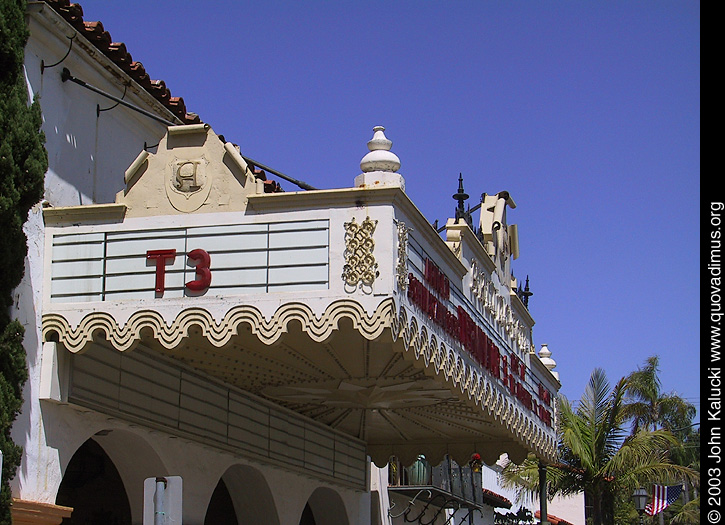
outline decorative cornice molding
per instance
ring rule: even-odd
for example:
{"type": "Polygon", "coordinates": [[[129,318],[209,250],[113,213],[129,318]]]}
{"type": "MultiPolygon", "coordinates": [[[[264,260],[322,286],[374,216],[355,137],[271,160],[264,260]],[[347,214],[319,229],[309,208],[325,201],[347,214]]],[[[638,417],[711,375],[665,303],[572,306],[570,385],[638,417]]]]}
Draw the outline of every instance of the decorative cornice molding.
{"type": "Polygon", "coordinates": [[[119,223],[123,221],[127,208],[124,204],[99,204],[95,205],[89,205],[65,207],[46,207],[42,209],[43,218],[46,226],[54,226],[66,224],[83,223],[91,222],[96,223],[119,223]]]}

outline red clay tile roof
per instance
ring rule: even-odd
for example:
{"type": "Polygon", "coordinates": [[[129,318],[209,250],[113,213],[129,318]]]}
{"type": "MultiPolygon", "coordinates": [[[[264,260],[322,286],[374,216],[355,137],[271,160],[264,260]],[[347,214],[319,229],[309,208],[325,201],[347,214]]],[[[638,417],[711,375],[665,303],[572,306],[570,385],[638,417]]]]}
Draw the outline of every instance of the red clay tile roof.
{"type": "MultiPolygon", "coordinates": [[[[573,524],[569,522],[555,516],[547,513],[547,518],[549,523],[553,525],[573,525],[573,524]]],[[[538,509],[535,513],[534,517],[540,519],[540,512],[538,509]]]]}
{"type": "Polygon", "coordinates": [[[483,494],[483,498],[486,503],[492,503],[494,507],[509,508],[512,506],[512,502],[503,496],[496,493],[486,488],[482,488],[483,494]]]}
{"type": "MultiPolygon", "coordinates": [[[[170,91],[163,80],[152,80],[146,71],[142,63],[134,60],[123,42],[113,42],[110,33],[104,29],[102,22],[98,21],[84,21],[82,5],[76,3],[72,3],[68,0],[43,0],[58,13],[102,53],[110,59],[144,89],[180,119],[183,124],[197,124],[202,122],[198,115],[187,111],[183,98],[179,97],[172,97],[170,91]]],[[[275,193],[284,191],[278,182],[267,179],[264,171],[254,167],[253,171],[256,178],[264,180],[264,193],[275,193]]]]}
{"type": "Polygon", "coordinates": [[[123,42],[113,42],[110,33],[104,29],[103,24],[98,21],[84,21],[81,4],[71,3],[67,0],[44,0],[48,4],[99,50],[116,64],[143,88],[166,107],[185,124],[192,124],[201,123],[199,116],[187,111],[183,98],[171,96],[171,92],[166,86],[163,80],[151,80],[142,63],[134,61],[123,42]]]}

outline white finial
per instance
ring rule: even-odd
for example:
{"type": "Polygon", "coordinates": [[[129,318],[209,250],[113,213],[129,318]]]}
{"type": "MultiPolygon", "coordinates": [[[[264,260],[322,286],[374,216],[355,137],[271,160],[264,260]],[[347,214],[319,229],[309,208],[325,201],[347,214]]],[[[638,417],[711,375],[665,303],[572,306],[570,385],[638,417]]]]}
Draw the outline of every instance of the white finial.
{"type": "Polygon", "coordinates": [[[391,152],[392,142],[384,135],[384,126],[377,126],[373,128],[374,132],[373,138],[367,143],[368,149],[371,151],[362,158],[360,165],[361,169],[365,173],[376,171],[391,172],[396,172],[400,167],[400,160],[395,154],[391,152]]]}
{"type": "Polygon", "coordinates": [[[362,159],[360,163],[360,167],[363,173],[355,178],[355,187],[366,187],[397,186],[404,190],[404,180],[402,176],[396,173],[401,164],[397,155],[390,151],[393,142],[387,138],[384,133],[385,127],[376,125],[373,129],[374,133],[372,139],[366,143],[369,151],[362,159]]]}
{"type": "Polygon", "coordinates": [[[548,348],[548,344],[543,344],[539,352],[539,356],[540,360],[549,371],[558,379],[558,372],[555,372],[554,369],[557,365],[555,361],[551,357],[551,352],[548,348]]]}

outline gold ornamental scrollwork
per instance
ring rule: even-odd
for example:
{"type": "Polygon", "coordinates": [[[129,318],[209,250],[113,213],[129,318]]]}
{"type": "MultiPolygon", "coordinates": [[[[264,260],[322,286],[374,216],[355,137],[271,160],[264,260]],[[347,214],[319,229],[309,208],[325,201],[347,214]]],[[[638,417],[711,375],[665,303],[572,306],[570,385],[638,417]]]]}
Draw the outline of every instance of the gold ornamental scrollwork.
{"type": "Polygon", "coordinates": [[[349,222],[344,223],[345,233],[345,249],[344,253],[345,263],[343,267],[342,278],[349,292],[359,288],[367,293],[371,293],[373,282],[379,274],[378,265],[373,254],[375,245],[373,235],[377,225],[377,221],[372,221],[368,216],[362,223],[358,224],[354,218],[349,222]]]}
{"type": "Polygon", "coordinates": [[[398,286],[401,291],[405,291],[407,289],[408,281],[407,269],[408,261],[408,256],[407,252],[408,246],[408,233],[413,229],[406,226],[404,222],[401,221],[397,223],[398,243],[398,260],[396,266],[396,278],[398,286]]]}

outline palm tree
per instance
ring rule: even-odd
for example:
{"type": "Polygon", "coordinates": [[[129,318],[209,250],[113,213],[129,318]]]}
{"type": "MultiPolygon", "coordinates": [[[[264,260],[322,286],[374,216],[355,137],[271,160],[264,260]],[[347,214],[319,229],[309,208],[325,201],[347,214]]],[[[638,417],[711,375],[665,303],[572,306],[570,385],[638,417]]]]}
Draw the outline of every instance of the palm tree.
{"type": "Polygon", "coordinates": [[[659,368],[659,356],[651,356],[646,361],[645,365],[629,375],[627,379],[626,400],[624,409],[625,417],[632,419],[632,433],[636,433],[641,428],[652,430],[662,428],[673,431],[677,429],[689,428],[696,413],[695,407],[676,394],[672,393],[662,393],[660,380],[658,376],[659,368]]]}
{"type": "MultiPolygon", "coordinates": [[[[634,488],[656,481],[680,479],[696,479],[698,474],[688,468],[672,464],[667,457],[667,448],[677,442],[672,433],[662,429],[652,430],[642,429],[628,436],[625,427],[624,398],[628,383],[624,377],[611,389],[603,370],[595,369],[575,411],[564,396],[559,396],[557,421],[558,445],[558,462],[548,466],[548,496],[584,493],[587,518],[591,518],[594,525],[613,523],[614,504],[617,494],[631,494],[634,488]]],[[[504,470],[505,485],[512,488],[518,487],[530,494],[539,493],[538,460],[531,456],[520,465],[509,464],[504,470]]]]}
{"type": "MultiPolygon", "coordinates": [[[[642,428],[650,430],[659,429],[670,430],[677,438],[677,443],[669,448],[669,456],[674,463],[699,470],[699,432],[693,432],[692,421],[696,413],[695,407],[675,393],[662,393],[659,375],[659,356],[652,356],[646,359],[645,365],[628,375],[624,411],[626,417],[630,418],[633,433],[642,428]]],[[[686,504],[690,498],[690,487],[686,480],[682,480],[684,484],[683,500],[686,504]]]]}

